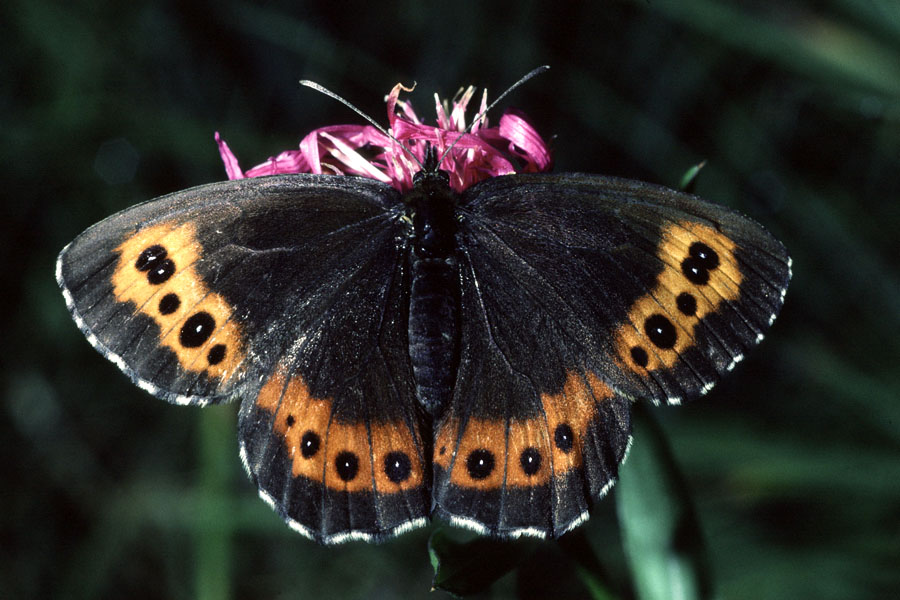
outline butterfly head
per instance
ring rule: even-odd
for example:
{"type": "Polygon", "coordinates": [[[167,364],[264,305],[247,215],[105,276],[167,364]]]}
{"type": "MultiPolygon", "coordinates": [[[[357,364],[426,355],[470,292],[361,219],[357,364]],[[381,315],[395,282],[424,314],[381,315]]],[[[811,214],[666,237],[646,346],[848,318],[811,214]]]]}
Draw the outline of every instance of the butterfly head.
{"type": "Polygon", "coordinates": [[[415,189],[426,190],[446,188],[450,187],[450,175],[448,171],[439,169],[440,159],[438,155],[436,147],[429,142],[426,143],[421,169],[413,175],[413,185],[415,189]]]}

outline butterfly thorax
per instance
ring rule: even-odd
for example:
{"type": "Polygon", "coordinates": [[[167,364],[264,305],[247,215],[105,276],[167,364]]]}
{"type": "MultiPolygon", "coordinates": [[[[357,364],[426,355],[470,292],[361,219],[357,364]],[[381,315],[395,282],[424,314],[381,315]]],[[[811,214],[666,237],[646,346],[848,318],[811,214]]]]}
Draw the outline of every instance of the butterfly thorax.
{"type": "Polygon", "coordinates": [[[415,177],[415,187],[404,196],[404,202],[407,206],[413,223],[416,253],[424,258],[445,258],[451,255],[455,249],[456,217],[456,195],[449,186],[449,180],[445,171],[421,172],[415,177]]]}
{"type": "Polygon", "coordinates": [[[424,170],[415,177],[414,188],[403,197],[413,226],[413,248],[410,256],[412,284],[410,291],[409,318],[409,354],[413,367],[418,401],[432,415],[438,414],[449,401],[457,368],[459,348],[459,286],[456,235],[458,222],[456,216],[457,194],[450,188],[447,173],[436,170],[424,170]]]}

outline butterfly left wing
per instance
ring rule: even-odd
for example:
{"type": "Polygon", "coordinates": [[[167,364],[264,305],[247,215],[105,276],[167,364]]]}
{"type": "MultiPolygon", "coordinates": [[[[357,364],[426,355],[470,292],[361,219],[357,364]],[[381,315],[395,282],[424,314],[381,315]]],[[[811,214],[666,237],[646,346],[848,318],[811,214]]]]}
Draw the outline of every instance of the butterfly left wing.
{"type": "Polygon", "coordinates": [[[242,460],[262,495],[295,529],[323,543],[352,538],[379,539],[424,523],[429,510],[420,419],[409,372],[406,335],[407,287],[405,238],[399,194],[389,186],[368,178],[288,175],[218,183],[190,189],[127,209],[90,228],[60,253],[56,274],[71,313],[92,344],[147,392],[179,404],[204,404],[242,397],[239,430],[242,460]]]}
{"type": "Polygon", "coordinates": [[[561,535],[585,519],[592,504],[613,484],[630,439],[630,401],[642,398],[673,404],[706,391],[759,341],[781,306],[790,273],[790,261],[782,245],[760,226],[728,209],[661,187],[618,179],[573,175],[495,177],[469,189],[460,203],[461,351],[453,400],[436,428],[434,498],[438,513],[461,525],[497,535],[561,535]]]}

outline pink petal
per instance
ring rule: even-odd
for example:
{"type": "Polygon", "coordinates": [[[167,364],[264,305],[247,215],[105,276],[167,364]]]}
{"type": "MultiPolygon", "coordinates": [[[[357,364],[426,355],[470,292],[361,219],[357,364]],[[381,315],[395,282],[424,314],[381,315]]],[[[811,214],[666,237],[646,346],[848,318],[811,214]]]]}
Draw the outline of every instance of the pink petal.
{"type": "Polygon", "coordinates": [[[217,130],[214,135],[215,140],[218,146],[220,155],[225,167],[226,173],[229,180],[242,179],[244,175],[240,168],[237,158],[230,149],[226,142],[222,138],[217,130]]]}
{"type": "Polygon", "coordinates": [[[508,112],[501,116],[499,127],[500,135],[510,141],[509,151],[525,159],[529,165],[528,171],[544,171],[550,168],[552,161],[547,145],[527,120],[521,115],[512,112],[508,112]]]}
{"type": "Polygon", "coordinates": [[[438,94],[434,94],[436,118],[439,127],[443,129],[449,129],[453,126],[449,117],[448,117],[446,109],[438,94]]]}
{"type": "Polygon", "coordinates": [[[396,119],[403,118],[396,113],[396,108],[399,104],[404,115],[411,121],[415,123],[420,122],[412,108],[411,104],[399,100],[399,95],[401,91],[411,92],[414,88],[409,88],[398,82],[392,89],[386,99],[389,125],[392,127],[396,119]]]}
{"type": "Polygon", "coordinates": [[[474,86],[469,86],[455,99],[450,117],[450,126],[444,129],[453,129],[460,132],[464,131],[466,127],[465,120],[465,113],[467,106],[474,94],[475,90],[474,86]]]}
{"type": "Polygon", "coordinates": [[[353,174],[357,174],[390,183],[390,178],[384,173],[380,171],[368,160],[354,150],[353,146],[340,138],[323,131],[319,135],[333,144],[333,148],[329,149],[329,154],[345,166],[346,172],[353,174]]]}
{"type": "Polygon", "coordinates": [[[253,177],[270,175],[309,172],[308,164],[301,151],[291,150],[283,152],[277,156],[248,170],[245,174],[246,177],[253,177]]]}

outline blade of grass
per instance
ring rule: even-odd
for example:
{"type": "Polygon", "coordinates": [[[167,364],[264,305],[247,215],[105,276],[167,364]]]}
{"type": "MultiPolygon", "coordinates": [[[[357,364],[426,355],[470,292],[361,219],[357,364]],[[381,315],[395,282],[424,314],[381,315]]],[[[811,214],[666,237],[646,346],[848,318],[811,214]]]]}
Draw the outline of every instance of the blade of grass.
{"type": "Polygon", "coordinates": [[[210,407],[202,411],[199,417],[199,433],[198,437],[200,468],[199,486],[203,492],[198,499],[196,517],[193,522],[195,559],[195,597],[201,600],[226,600],[231,597],[231,586],[232,532],[231,527],[206,526],[208,521],[221,524],[229,522],[228,510],[223,510],[221,499],[226,496],[231,470],[233,431],[233,412],[226,407],[210,407]]]}
{"type": "Polygon", "coordinates": [[[686,489],[661,430],[650,416],[646,405],[636,404],[633,416],[635,442],[626,463],[622,468],[616,494],[616,498],[626,557],[632,574],[638,598],[642,600],[690,600],[711,597],[704,545],[695,513],[686,489]]]}
{"type": "Polygon", "coordinates": [[[593,549],[585,532],[585,528],[580,528],[561,537],[558,541],[559,547],[573,562],[579,579],[594,600],[615,600],[619,597],[613,593],[610,578],[593,549]]]}
{"type": "Polygon", "coordinates": [[[654,9],[665,13],[670,17],[744,51],[770,60],[774,63],[803,75],[813,77],[830,86],[836,83],[844,83],[891,97],[900,96],[900,70],[895,52],[861,30],[855,29],[845,23],[809,12],[780,22],[773,18],[765,19],[733,5],[709,0],[663,0],[652,5],[654,9]]]}

